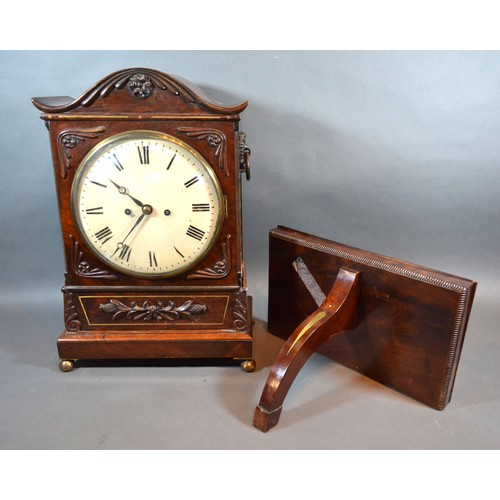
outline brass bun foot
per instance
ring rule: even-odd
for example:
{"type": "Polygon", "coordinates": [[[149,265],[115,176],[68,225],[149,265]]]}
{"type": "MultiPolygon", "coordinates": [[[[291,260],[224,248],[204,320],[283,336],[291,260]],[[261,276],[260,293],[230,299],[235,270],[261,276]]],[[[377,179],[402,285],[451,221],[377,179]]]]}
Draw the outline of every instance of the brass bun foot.
{"type": "Polygon", "coordinates": [[[252,372],[255,370],[256,364],[254,360],[252,359],[248,359],[241,362],[241,367],[244,371],[248,372],[252,372]]]}
{"type": "Polygon", "coordinates": [[[61,359],[59,363],[59,369],[64,372],[68,372],[73,370],[75,367],[75,361],[73,360],[65,359],[61,359]]]}

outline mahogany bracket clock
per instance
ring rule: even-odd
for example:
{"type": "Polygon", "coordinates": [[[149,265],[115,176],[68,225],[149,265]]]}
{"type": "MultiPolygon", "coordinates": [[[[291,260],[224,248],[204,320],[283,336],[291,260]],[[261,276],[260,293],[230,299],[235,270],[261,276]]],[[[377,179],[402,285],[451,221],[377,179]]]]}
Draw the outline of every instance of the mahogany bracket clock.
{"type": "Polygon", "coordinates": [[[61,97],[32,98],[49,130],[66,261],[65,283],[63,288],[65,329],[57,341],[61,370],[70,371],[78,359],[201,358],[228,358],[240,360],[244,370],[253,371],[251,298],[247,295],[245,269],[242,252],[242,174],[249,178],[249,149],[239,128],[240,115],[248,103],[227,107],[203,94],[201,90],[185,80],[150,69],[134,68],[116,72],[99,81],[79,98],[61,97]]]}

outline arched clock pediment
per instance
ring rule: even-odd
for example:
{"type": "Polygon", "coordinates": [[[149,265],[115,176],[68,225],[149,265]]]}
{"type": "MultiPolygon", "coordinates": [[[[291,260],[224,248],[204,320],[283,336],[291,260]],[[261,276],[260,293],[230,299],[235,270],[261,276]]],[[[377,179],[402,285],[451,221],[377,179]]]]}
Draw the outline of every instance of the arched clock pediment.
{"type": "Polygon", "coordinates": [[[185,79],[147,68],[131,68],[115,72],[102,79],[76,99],[67,96],[51,97],[36,97],[32,99],[33,104],[40,110],[46,113],[76,113],[96,107],[101,113],[112,108],[116,113],[118,104],[120,112],[136,111],[137,100],[142,101],[141,106],[148,108],[149,100],[154,101],[154,108],[174,109],[177,113],[197,107],[202,112],[212,114],[239,114],[248,106],[248,101],[232,106],[227,106],[208,96],[198,87],[185,79]]]}

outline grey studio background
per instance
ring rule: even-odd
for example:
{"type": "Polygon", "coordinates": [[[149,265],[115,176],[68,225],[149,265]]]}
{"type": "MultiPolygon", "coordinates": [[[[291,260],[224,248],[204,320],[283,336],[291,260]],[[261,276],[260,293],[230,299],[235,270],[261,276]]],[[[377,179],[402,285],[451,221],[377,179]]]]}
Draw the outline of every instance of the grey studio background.
{"type": "Polygon", "coordinates": [[[499,291],[500,247],[500,52],[189,52],[1,52],[0,61],[4,77],[0,92],[1,119],[0,246],[0,447],[4,449],[316,449],[431,449],[498,448],[500,444],[499,291]],[[200,86],[208,94],[228,104],[249,100],[250,104],[241,119],[251,151],[252,181],[244,184],[244,239],[250,291],[254,298],[256,372],[248,375],[237,366],[115,366],[97,365],[62,374],[57,367],[56,340],[63,328],[63,258],[47,130],[30,100],[32,96],[69,95],[76,98],[108,73],[130,67],[147,67],[181,76],[200,86]],[[279,425],[265,435],[252,426],[253,413],[268,373],[282,342],[266,332],[267,300],[267,231],[278,223],[351,245],[473,279],[479,283],[450,405],[440,413],[314,354],[289,392],[279,425]]]}

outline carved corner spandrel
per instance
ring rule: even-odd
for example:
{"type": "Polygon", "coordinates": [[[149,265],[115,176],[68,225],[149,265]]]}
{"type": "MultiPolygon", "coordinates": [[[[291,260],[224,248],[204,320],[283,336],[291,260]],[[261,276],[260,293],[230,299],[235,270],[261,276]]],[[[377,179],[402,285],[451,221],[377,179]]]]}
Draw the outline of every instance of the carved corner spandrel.
{"type": "Polygon", "coordinates": [[[222,242],[220,247],[221,251],[221,259],[216,262],[212,267],[207,267],[203,269],[198,269],[187,276],[187,280],[202,279],[219,279],[228,276],[232,269],[231,262],[231,236],[229,233],[223,242],[222,242]]]}

